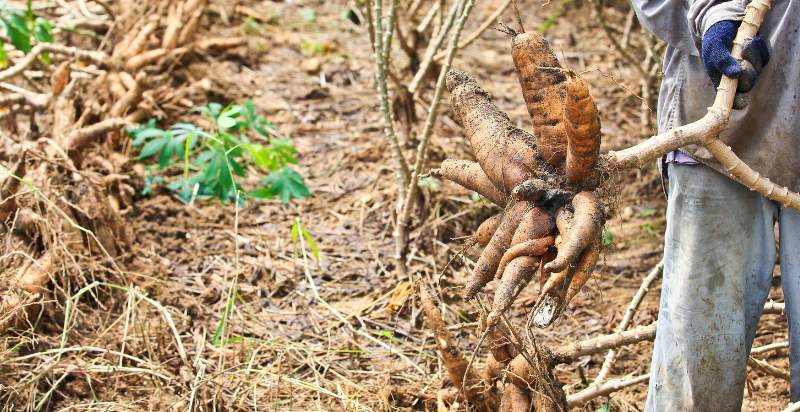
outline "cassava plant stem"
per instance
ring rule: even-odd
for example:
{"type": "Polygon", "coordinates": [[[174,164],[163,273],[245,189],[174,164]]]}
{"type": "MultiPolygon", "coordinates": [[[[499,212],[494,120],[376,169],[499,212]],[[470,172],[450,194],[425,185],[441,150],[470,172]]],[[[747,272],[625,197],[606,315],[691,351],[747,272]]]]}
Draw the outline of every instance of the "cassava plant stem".
{"type": "Polygon", "coordinates": [[[789,345],[787,340],[782,342],[778,342],[751,349],[750,355],[764,353],[772,351],[782,349],[786,349],[789,345]]]}
{"type": "MultiPolygon", "coordinates": [[[[384,31],[387,27],[390,32],[393,28],[388,24],[384,27],[382,12],[383,14],[382,0],[373,0],[374,4],[373,14],[374,24],[374,49],[376,69],[376,80],[382,115],[384,122],[384,133],[392,149],[392,155],[398,187],[398,199],[403,199],[410,179],[410,174],[406,159],[402,152],[394,126],[394,121],[390,105],[386,74],[390,53],[384,50],[384,41],[390,41],[391,36],[385,36],[384,31]]],[[[395,10],[396,0],[391,0],[390,9],[395,10]]],[[[394,20],[394,12],[390,10],[389,20],[394,20]]],[[[398,211],[401,205],[398,201],[398,211]]]]}
{"type": "Polygon", "coordinates": [[[594,354],[611,348],[615,348],[643,341],[649,341],[653,340],[655,336],[657,323],[654,322],[646,326],[639,327],[622,332],[597,337],[567,345],[554,351],[553,358],[556,363],[569,363],[574,359],[582,356],[594,354]]]}
{"type": "MultiPolygon", "coordinates": [[[[482,33],[486,31],[508,7],[511,3],[511,0],[503,0],[502,2],[493,13],[489,16],[471,33],[462,40],[458,45],[458,49],[463,49],[480,37],[482,33]]],[[[444,51],[436,54],[433,60],[438,61],[445,57],[446,53],[444,51]]]]}
{"type": "Polygon", "coordinates": [[[748,365],[753,368],[770,375],[788,381],[790,381],[789,371],[784,370],[776,367],[763,360],[757,359],[749,355],[747,362],[748,365]]]}
{"type": "Polygon", "coordinates": [[[41,43],[33,47],[24,58],[14,65],[0,72],[0,81],[9,78],[21,73],[32,64],[33,64],[41,53],[50,53],[74,56],[83,59],[91,60],[95,63],[100,64],[107,61],[108,57],[105,53],[96,51],[85,50],[74,47],[57,44],[41,43]]]}
{"type": "Polygon", "coordinates": [[[580,407],[595,398],[608,395],[612,393],[637,384],[646,382],[650,379],[648,374],[642,375],[627,379],[614,379],[600,385],[593,385],[577,393],[568,396],[567,399],[568,406],[571,408],[576,407],[580,407]]]}
{"type": "Polygon", "coordinates": [[[405,262],[408,239],[408,226],[418,188],[417,181],[421,173],[423,165],[427,156],[427,150],[432,132],[438,113],[438,109],[444,90],[446,76],[450,68],[459,38],[465,22],[468,18],[474,5],[474,0],[467,0],[461,4],[461,13],[456,23],[448,44],[447,55],[443,64],[436,83],[433,96],[417,149],[413,171],[406,190],[401,212],[398,217],[395,236],[396,244],[396,259],[401,275],[405,273],[405,262]]]}
{"type": "Polygon", "coordinates": [[[433,62],[435,53],[439,50],[450,31],[452,27],[459,8],[459,2],[454,2],[450,9],[446,20],[443,27],[439,31],[426,50],[423,60],[408,87],[408,91],[412,95],[416,93],[432,62],[433,62]]]}

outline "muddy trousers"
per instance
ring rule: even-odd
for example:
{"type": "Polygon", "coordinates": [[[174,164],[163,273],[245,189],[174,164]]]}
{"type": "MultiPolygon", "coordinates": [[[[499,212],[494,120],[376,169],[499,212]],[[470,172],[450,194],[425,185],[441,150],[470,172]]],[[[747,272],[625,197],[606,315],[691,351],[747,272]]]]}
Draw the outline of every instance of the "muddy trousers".
{"type": "Polygon", "coordinates": [[[790,348],[791,398],[795,402],[800,396],[800,214],[790,209],[785,209],[706,166],[669,164],[669,191],[665,240],[663,283],[648,393],[645,410],[653,412],[670,411],[741,411],[746,374],[746,363],[762,310],[770,289],[776,254],[774,231],[775,221],[779,224],[780,260],[783,292],[785,296],[790,348]]]}

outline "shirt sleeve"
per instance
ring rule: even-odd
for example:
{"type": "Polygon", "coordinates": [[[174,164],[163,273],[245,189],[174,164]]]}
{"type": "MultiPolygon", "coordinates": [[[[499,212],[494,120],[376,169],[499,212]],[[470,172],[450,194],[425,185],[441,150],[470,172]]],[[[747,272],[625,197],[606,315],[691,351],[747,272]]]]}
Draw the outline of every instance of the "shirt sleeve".
{"type": "MultiPolygon", "coordinates": [[[[690,55],[699,55],[687,18],[691,1],[683,0],[631,0],[634,10],[641,24],[649,31],[666,42],[670,46],[690,55]]],[[[704,1],[697,0],[693,3],[699,3],[704,1]]]]}
{"type": "Polygon", "coordinates": [[[688,14],[688,21],[694,41],[699,43],[703,35],[710,27],[719,22],[725,20],[736,20],[741,21],[744,17],[746,4],[746,0],[719,1],[717,0],[690,0],[690,4],[688,14]]]}

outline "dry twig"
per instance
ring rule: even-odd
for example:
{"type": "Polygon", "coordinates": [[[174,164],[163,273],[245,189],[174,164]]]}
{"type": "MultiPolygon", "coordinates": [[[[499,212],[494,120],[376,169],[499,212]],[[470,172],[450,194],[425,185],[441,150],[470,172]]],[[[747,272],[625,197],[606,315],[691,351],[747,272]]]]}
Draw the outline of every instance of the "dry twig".
{"type": "MultiPolygon", "coordinates": [[[[637,291],[626,309],[623,318],[614,332],[621,332],[627,329],[631,322],[635,313],[651,285],[662,273],[664,263],[662,259],[655,267],[651,269],[647,276],[644,278],[640,287],[637,291]]],[[[593,384],[597,385],[605,380],[610,372],[617,355],[617,351],[613,349],[608,351],[600,370],[593,384]]]]}

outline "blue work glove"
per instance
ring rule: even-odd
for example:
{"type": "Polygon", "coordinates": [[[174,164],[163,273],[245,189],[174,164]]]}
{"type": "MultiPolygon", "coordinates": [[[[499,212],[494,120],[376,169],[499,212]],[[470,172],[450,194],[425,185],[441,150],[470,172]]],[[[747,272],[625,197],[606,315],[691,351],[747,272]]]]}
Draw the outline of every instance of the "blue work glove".
{"type": "Polygon", "coordinates": [[[769,51],[766,43],[760,36],[756,36],[745,43],[743,55],[744,60],[740,62],[733,58],[731,54],[731,48],[741,22],[732,20],[723,20],[712,25],[705,33],[702,40],[702,59],[707,73],[715,87],[719,86],[722,75],[739,79],[736,97],[733,107],[735,109],[742,109],[747,106],[748,100],[744,94],[752,89],[758,76],[762,69],[769,61],[769,51]]]}

